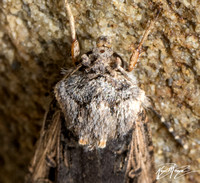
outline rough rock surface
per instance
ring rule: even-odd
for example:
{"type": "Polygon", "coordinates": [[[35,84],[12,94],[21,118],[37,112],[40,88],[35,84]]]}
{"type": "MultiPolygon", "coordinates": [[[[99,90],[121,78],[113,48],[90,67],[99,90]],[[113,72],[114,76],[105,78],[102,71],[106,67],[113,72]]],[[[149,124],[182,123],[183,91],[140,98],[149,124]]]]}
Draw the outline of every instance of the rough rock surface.
{"type": "MultiPolygon", "coordinates": [[[[97,38],[102,35],[106,35],[112,37],[113,48],[123,59],[128,61],[131,53],[131,47],[136,47],[148,23],[155,15],[155,7],[159,6],[163,9],[155,26],[144,45],[144,50],[134,71],[139,81],[141,87],[151,99],[155,109],[175,132],[182,139],[184,147],[180,146],[156,116],[151,120],[155,150],[155,159],[157,167],[163,163],[173,162],[179,166],[190,165],[191,170],[200,170],[199,146],[200,142],[200,59],[200,5],[198,0],[178,0],[174,1],[166,0],[113,0],[109,1],[97,0],[75,0],[70,2],[75,19],[78,38],[82,54],[92,49],[97,38]]],[[[52,97],[53,86],[61,79],[60,69],[71,67],[70,48],[71,39],[68,18],[65,12],[64,1],[16,0],[17,1],[3,0],[0,3],[0,101],[0,164],[0,182],[22,182],[31,158],[34,152],[35,144],[39,134],[44,114],[52,97]]],[[[191,173],[173,181],[177,182],[197,182],[200,178],[199,173],[191,173]]],[[[160,182],[169,182],[169,176],[160,180],[160,182]]]]}

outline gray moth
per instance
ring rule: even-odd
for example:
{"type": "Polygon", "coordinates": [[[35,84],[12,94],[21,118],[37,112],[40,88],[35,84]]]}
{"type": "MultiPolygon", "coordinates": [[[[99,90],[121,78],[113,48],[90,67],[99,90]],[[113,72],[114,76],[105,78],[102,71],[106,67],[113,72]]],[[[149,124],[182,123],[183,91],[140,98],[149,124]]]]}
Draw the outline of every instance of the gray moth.
{"type": "Polygon", "coordinates": [[[68,128],[73,131],[79,138],[79,144],[83,145],[87,145],[91,147],[97,147],[104,148],[106,145],[106,141],[125,135],[132,129],[134,121],[138,119],[138,115],[143,110],[145,106],[148,107],[149,103],[144,91],[137,86],[137,81],[131,72],[127,72],[122,66],[126,67],[126,65],[117,54],[113,52],[112,48],[108,47],[108,41],[106,37],[100,37],[97,43],[98,47],[94,48],[92,52],[81,56],[81,67],[75,72],[67,77],[65,77],[55,85],[55,92],[56,98],[65,116],[68,128]]]}
{"type": "Polygon", "coordinates": [[[79,45],[76,37],[74,19],[68,2],[65,0],[66,7],[70,22],[72,37],[72,59],[75,64],[78,60],[78,64],[74,69],[68,70],[62,80],[57,83],[54,89],[55,98],[51,104],[45,117],[43,126],[37,148],[29,169],[29,173],[26,177],[26,182],[58,182],[62,183],[69,182],[127,182],[150,183],[155,182],[155,175],[153,153],[153,148],[148,120],[145,111],[150,105],[149,101],[144,91],[139,88],[135,77],[131,72],[137,62],[143,42],[147,37],[156,19],[152,20],[150,25],[145,32],[141,41],[138,47],[133,53],[130,59],[129,66],[118,54],[113,51],[111,42],[109,38],[105,36],[100,37],[97,41],[96,47],[91,51],[82,55],[79,59],[79,45]]]}

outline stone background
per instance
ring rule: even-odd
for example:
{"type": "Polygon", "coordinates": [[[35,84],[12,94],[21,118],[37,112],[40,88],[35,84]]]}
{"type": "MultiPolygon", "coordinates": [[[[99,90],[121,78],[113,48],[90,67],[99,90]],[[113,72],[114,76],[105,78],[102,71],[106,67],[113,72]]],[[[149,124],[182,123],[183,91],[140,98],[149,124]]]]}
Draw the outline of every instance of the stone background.
{"type": "MultiPolygon", "coordinates": [[[[112,37],[113,48],[124,60],[128,61],[131,54],[131,48],[136,47],[148,23],[155,15],[156,6],[162,8],[160,16],[144,45],[142,54],[134,72],[138,78],[140,86],[144,89],[154,105],[154,109],[163,117],[170,130],[174,129],[174,136],[179,136],[182,141],[182,145],[171,135],[158,117],[152,116],[150,121],[152,125],[153,137],[155,148],[155,160],[157,168],[163,163],[175,163],[179,166],[190,165],[190,170],[200,171],[200,146],[200,48],[200,4],[198,0],[114,0],[107,1],[99,0],[71,0],[70,2],[76,22],[77,35],[81,46],[81,54],[90,50],[95,46],[95,40],[101,35],[106,35],[112,37]]],[[[68,68],[72,66],[70,55],[70,49],[71,39],[68,18],[65,12],[64,1],[36,0],[0,0],[0,128],[0,165],[0,183],[23,182],[30,160],[33,155],[36,141],[39,135],[44,114],[53,95],[53,87],[62,77],[60,73],[61,68],[68,68]]],[[[198,182],[200,175],[196,173],[191,173],[172,182],[198,182]]],[[[163,183],[171,181],[169,176],[158,181],[163,183]]]]}

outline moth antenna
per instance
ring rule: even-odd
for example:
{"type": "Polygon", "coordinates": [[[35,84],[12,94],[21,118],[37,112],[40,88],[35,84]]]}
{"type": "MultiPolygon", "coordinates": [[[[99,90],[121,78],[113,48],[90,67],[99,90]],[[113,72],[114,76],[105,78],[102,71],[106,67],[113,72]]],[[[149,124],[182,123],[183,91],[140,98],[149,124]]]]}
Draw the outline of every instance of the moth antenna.
{"type": "Polygon", "coordinates": [[[152,20],[151,21],[148,27],[144,33],[138,47],[136,48],[138,49],[133,49],[132,55],[131,55],[129,63],[129,67],[128,70],[131,71],[133,70],[138,60],[139,56],[141,52],[142,47],[144,42],[147,38],[149,34],[157,19],[161,10],[162,9],[158,9],[158,10],[154,19],[152,20]]]}
{"type": "Polygon", "coordinates": [[[80,53],[80,49],[78,39],[77,41],[76,35],[75,22],[74,17],[71,10],[70,5],[69,6],[68,0],[65,0],[65,7],[69,18],[71,33],[72,41],[71,50],[72,60],[74,64],[75,64],[80,53]]]}

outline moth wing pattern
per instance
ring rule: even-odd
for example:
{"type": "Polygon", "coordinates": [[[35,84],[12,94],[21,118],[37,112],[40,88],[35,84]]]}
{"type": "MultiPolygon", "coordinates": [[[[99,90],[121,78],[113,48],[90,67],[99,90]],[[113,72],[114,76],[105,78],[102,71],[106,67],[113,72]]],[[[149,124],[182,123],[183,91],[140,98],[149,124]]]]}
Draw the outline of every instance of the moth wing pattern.
{"type": "Polygon", "coordinates": [[[78,139],[66,128],[64,116],[58,107],[57,101],[54,99],[50,106],[49,110],[46,115],[42,129],[38,145],[31,165],[30,172],[26,178],[26,183],[51,182],[57,182],[61,183],[70,182],[74,183],[85,182],[113,182],[120,183],[122,182],[127,183],[131,182],[138,183],[151,183],[155,182],[155,176],[153,158],[153,151],[150,131],[146,115],[144,109],[141,112],[137,121],[133,122],[133,130],[131,131],[122,138],[117,139],[110,141],[104,149],[94,149],[93,151],[89,151],[83,146],[78,145],[78,139]]]}
{"type": "Polygon", "coordinates": [[[130,143],[130,147],[126,171],[126,182],[130,182],[131,179],[135,181],[132,182],[141,183],[151,183],[156,182],[155,175],[154,159],[153,152],[153,146],[152,142],[151,133],[148,122],[148,118],[145,110],[144,110],[139,114],[139,118],[135,121],[132,133],[132,139],[130,143]]]}
{"type": "MultiPolygon", "coordinates": [[[[119,183],[155,183],[155,173],[153,153],[153,149],[151,137],[151,132],[149,128],[148,119],[146,115],[145,109],[143,109],[139,115],[138,121],[133,121],[133,129],[123,137],[109,141],[104,149],[96,149],[89,151],[83,146],[78,145],[78,140],[71,135],[69,135],[70,131],[62,132],[63,139],[60,146],[66,155],[65,162],[60,162],[57,174],[57,182],[62,183],[68,182],[77,183],[85,182],[90,183],[94,182],[103,183],[108,183],[112,182],[119,183]]],[[[66,128],[63,125],[62,128],[66,128]]],[[[64,159],[62,156],[60,159],[64,159]]]]}
{"type": "Polygon", "coordinates": [[[57,108],[56,104],[56,100],[53,100],[50,105],[49,110],[46,114],[44,119],[43,126],[41,132],[40,137],[37,144],[36,150],[29,169],[29,173],[24,180],[28,183],[43,182],[51,182],[49,179],[50,174],[50,170],[51,168],[55,168],[57,165],[58,160],[58,156],[56,155],[60,155],[56,152],[59,150],[61,121],[61,111],[57,108]]]}

